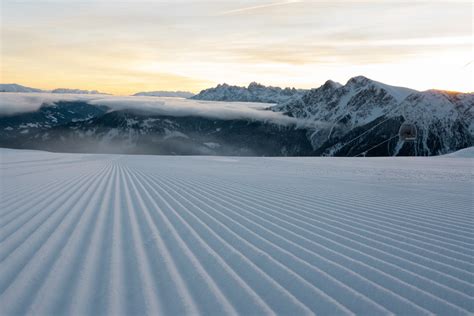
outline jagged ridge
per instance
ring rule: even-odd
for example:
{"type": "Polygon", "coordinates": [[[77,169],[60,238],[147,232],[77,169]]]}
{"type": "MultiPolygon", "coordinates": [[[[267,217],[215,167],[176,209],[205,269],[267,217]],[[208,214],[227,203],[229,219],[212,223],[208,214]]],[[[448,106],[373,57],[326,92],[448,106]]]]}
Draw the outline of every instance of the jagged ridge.
{"type": "Polygon", "coordinates": [[[290,88],[283,88],[262,85],[255,82],[251,82],[248,87],[233,86],[226,84],[219,84],[217,87],[204,90],[191,98],[198,100],[221,101],[229,101],[252,102],[275,103],[281,103],[287,101],[294,96],[303,94],[305,90],[290,88]]]}
{"type": "Polygon", "coordinates": [[[317,153],[323,155],[331,155],[349,156],[361,154],[374,155],[436,155],[450,152],[473,145],[473,117],[474,93],[466,94],[432,90],[421,92],[407,88],[391,86],[360,76],[350,79],[345,86],[329,81],[319,87],[271,108],[274,111],[283,112],[290,116],[320,123],[318,128],[308,135],[317,153]],[[404,143],[395,137],[402,122],[409,122],[418,128],[418,138],[414,144],[404,143]],[[370,148],[393,137],[393,139],[384,143],[382,147],[370,148]]]}

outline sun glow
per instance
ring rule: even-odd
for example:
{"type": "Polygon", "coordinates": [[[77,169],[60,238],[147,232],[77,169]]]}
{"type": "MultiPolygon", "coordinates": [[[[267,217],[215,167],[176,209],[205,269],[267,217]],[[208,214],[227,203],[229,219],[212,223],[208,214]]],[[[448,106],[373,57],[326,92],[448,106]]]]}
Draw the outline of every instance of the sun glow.
{"type": "Polygon", "coordinates": [[[188,90],[194,92],[222,82],[241,85],[254,81],[272,85],[308,88],[316,87],[328,79],[344,82],[352,76],[363,75],[377,80],[422,90],[432,88],[463,91],[474,91],[473,64],[472,4],[467,2],[397,1],[335,1],[330,3],[322,1],[265,1],[213,2],[182,0],[176,2],[150,1],[124,1],[113,5],[105,1],[48,1],[22,2],[7,0],[3,2],[2,19],[0,75],[3,83],[18,83],[44,89],[62,87],[98,90],[116,94],[127,94],[149,90],[188,90]]]}

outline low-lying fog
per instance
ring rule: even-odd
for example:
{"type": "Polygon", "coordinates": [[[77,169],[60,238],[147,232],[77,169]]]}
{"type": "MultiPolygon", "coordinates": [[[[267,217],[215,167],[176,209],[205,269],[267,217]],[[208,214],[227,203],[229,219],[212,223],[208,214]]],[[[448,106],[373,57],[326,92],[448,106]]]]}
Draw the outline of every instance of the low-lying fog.
{"type": "Polygon", "coordinates": [[[0,115],[9,115],[34,111],[40,108],[43,104],[52,105],[56,102],[63,101],[79,101],[86,102],[93,105],[103,105],[108,107],[112,110],[136,110],[149,112],[154,114],[174,116],[196,116],[226,120],[237,119],[246,119],[263,121],[286,125],[295,125],[302,127],[315,126],[316,122],[310,122],[299,120],[284,115],[284,114],[271,111],[265,109],[274,105],[267,103],[231,102],[205,101],[179,98],[161,97],[131,96],[93,95],[73,94],[30,93],[0,93],[0,115]]]}

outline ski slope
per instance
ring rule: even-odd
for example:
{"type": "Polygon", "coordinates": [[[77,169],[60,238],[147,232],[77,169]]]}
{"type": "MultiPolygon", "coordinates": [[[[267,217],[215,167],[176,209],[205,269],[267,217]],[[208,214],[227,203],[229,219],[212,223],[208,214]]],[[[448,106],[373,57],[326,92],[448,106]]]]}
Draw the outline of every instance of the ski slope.
{"type": "Polygon", "coordinates": [[[430,314],[453,315],[473,313],[474,278],[473,186],[474,160],[470,158],[262,158],[145,156],[66,154],[0,149],[1,186],[0,223],[0,315],[98,315],[191,314],[222,315],[226,314],[339,315],[352,314],[379,315],[392,313],[414,315],[430,314]]]}

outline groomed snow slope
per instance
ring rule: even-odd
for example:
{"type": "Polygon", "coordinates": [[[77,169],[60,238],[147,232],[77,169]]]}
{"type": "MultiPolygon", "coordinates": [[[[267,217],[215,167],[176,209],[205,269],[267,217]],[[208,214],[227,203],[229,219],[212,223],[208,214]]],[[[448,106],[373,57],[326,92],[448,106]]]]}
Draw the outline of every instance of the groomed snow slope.
{"type": "Polygon", "coordinates": [[[355,313],[373,315],[393,313],[415,315],[434,313],[445,315],[474,313],[473,300],[473,158],[260,158],[141,156],[62,154],[1,149],[0,262],[0,315],[30,314],[41,315],[96,314],[127,315],[158,314],[278,314],[294,315],[313,314],[334,315],[355,313]]]}

